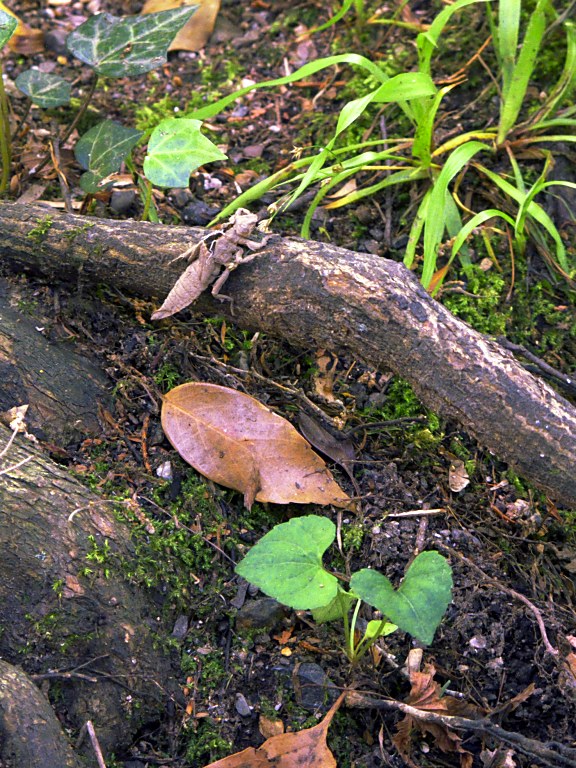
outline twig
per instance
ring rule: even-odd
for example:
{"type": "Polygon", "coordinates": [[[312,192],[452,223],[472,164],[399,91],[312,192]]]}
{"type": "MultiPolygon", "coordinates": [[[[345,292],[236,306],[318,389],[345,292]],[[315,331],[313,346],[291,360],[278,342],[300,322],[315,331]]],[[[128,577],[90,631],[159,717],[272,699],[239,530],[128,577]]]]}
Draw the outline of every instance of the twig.
{"type": "Polygon", "coordinates": [[[502,347],[508,350],[519,354],[534,364],[542,372],[555,380],[571,393],[576,394],[576,382],[569,376],[554,368],[522,345],[511,342],[504,337],[500,336],[497,340],[502,347]]]}
{"type": "Polygon", "coordinates": [[[508,594],[524,603],[532,612],[536,619],[546,651],[553,656],[559,656],[559,651],[552,646],[548,638],[546,628],[540,610],[526,597],[520,593],[504,585],[492,578],[484,571],[472,561],[460,553],[455,551],[439,542],[437,542],[437,546],[456,557],[467,564],[483,576],[487,583],[508,594]]]}
{"type": "Polygon", "coordinates": [[[422,710],[399,701],[388,699],[378,699],[364,695],[358,691],[351,691],[346,697],[346,705],[354,707],[398,710],[409,716],[428,722],[435,723],[454,730],[465,730],[478,732],[495,738],[513,746],[528,756],[538,759],[546,765],[556,768],[573,768],[576,763],[576,749],[571,748],[557,742],[551,742],[543,743],[514,732],[508,731],[485,718],[476,720],[457,716],[441,715],[430,711],[422,710]]]}
{"type": "Polygon", "coordinates": [[[96,758],[98,766],[98,768],[107,768],[104,759],[92,721],[88,720],[81,729],[76,744],[76,749],[78,749],[85,737],[85,734],[88,733],[96,758]]]}

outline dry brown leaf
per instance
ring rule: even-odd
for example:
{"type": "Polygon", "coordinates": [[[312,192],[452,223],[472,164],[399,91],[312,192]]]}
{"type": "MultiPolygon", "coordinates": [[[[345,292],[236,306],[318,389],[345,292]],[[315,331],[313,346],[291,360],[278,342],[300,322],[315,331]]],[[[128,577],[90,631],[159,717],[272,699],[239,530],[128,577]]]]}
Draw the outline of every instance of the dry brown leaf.
{"type": "Polygon", "coordinates": [[[147,0],[142,9],[141,14],[153,13],[181,7],[195,5],[200,6],[176,36],[168,48],[169,51],[179,50],[190,51],[197,51],[205,46],[213,31],[215,23],[220,7],[220,0],[147,0]]]}
{"type": "Polygon", "coordinates": [[[465,464],[462,460],[456,459],[451,462],[449,470],[449,484],[450,490],[457,493],[462,491],[468,486],[470,481],[468,473],[466,469],[465,464]]]}
{"type": "MultiPolygon", "coordinates": [[[[467,702],[448,696],[442,696],[441,686],[434,681],[435,669],[432,665],[425,665],[424,672],[414,670],[409,672],[412,688],[406,703],[418,709],[440,715],[446,715],[475,716],[477,710],[467,702]]],[[[410,715],[406,715],[404,719],[398,724],[396,734],[392,740],[397,749],[409,765],[415,765],[410,757],[411,749],[412,735],[415,729],[424,734],[428,733],[433,736],[436,744],[443,752],[455,752],[460,754],[461,766],[465,768],[470,762],[471,754],[461,747],[461,738],[446,726],[410,715]]]]}
{"type": "Polygon", "coordinates": [[[9,48],[14,52],[24,55],[30,55],[44,51],[44,33],[40,30],[32,29],[27,25],[10,9],[0,0],[0,9],[4,11],[16,19],[18,24],[13,34],[8,43],[9,48]]]}
{"type": "Polygon", "coordinates": [[[312,728],[293,733],[285,733],[271,737],[258,748],[251,747],[210,764],[204,768],[297,768],[297,766],[306,766],[306,768],[336,768],[337,764],[326,742],[327,732],[334,715],[339,708],[345,696],[345,692],[338,699],[320,723],[312,728]]]}
{"type": "Polygon", "coordinates": [[[170,442],[183,458],[197,470],[215,482],[243,493],[245,504],[249,509],[254,500],[278,503],[311,503],[349,507],[350,499],[336,482],[323,461],[291,424],[248,395],[218,385],[199,383],[188,383],[175,388],[165,396],[162,409],[162,426],[170,442]]]}

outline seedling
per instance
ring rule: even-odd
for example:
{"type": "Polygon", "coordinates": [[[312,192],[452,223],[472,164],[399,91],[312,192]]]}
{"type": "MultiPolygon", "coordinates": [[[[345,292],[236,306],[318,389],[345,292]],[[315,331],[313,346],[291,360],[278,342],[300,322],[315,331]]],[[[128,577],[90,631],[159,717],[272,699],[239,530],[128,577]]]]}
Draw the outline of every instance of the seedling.
{"type": "Polygon", "coordinates": [[[431,643],[437,628],[451,600],[452,580],[451,568],[447,560],[435,551],[420,553],[410,565],[399,588],[395,589],[385,576],[371,569],[362,569],[352,575],[348,591],[340,584],[341,575],[328,572],[322,565],[322,556],[335,539],[337,527],[326,517],[310,515],[277,525],[258,542],[235,568],[238,574],[281,603],[296,610],[311,610],[315,620],[322,623],[342,618],[345,638],[344,651],[351,662],[356,663],[380,637],[387,635],[399,628],[426,644],[431,643]],[[382,612],[382,619],[369,622],[361,638],[356,640],[359,613],[362,601],[382,612]]]}

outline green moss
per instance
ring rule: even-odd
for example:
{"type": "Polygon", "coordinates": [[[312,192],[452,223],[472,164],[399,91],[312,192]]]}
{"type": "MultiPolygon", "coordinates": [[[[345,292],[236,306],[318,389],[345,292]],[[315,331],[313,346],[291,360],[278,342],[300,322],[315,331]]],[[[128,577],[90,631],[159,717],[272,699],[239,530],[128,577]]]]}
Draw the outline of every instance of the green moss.
{"type": "Polygon", "coordinates": [[[183,737],[189,740],[185,755],[186,765],[192,768],[210,763],[230,755],[233,750],[232,743],[220,736],[220,727],[209,717],[195,723],[194,728],[190,727],[184,731],[183,737]]]}
{"type": "Polygon", "coordinates": [[[511,312],[511,307],[505,305],[504,301],[507,288],[506,283],[501,274],[492,269],[484,271],[478,265],[472,265],[467,273],[466,293],[453,293],[445,295],[442,300],[444,305],[457,317],[463,320],[477,330],[488,335],[497,336],[506,333],[507,322],[511,312]]]}
{"type": "Polygon", "coordinates": [[[54,221],[53,217],[49,216],[46,216],[39,220],[35,227],[30,230],[27,234],[26,237],[33,240],[38,243],[42,242],[45,236],[53,225],[54,221]]]}
{"type": "Polygon", "coordinates": [[[345,551],[354,552],[360,550],[365,537],[366,532],[362,522],[343,527],[342,532],[342,543],[345,551]]]}
{"type": "Polygon", "coordinates": [[[137,129],[146,133],[151,132],[163,119],[175,117],[179,103],[175,98],[169,95],[166,95],[154,102],[151,98],[148,103],[141,103],[135,111],[134,118],[134,124],[137,129]]]}

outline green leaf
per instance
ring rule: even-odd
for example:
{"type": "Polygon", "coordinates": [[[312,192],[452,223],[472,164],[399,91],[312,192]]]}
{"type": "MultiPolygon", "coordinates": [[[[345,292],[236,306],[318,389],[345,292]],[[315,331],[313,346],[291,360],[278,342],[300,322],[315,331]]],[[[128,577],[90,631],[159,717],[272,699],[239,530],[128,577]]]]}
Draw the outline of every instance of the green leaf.
{"type": "Polygon", "coordinates": [[[451,600],[452,580],[451,569],[447,560],[435,551],[424,552],[417,556],[408,569],[399,590],[395,590],[388,579],[376,571],[364,569],[352,575],[350,588],[363,600],[379,610],[402,630],[425,643],[431,643],[435,632],[451,600]]]}
{"type": "Polygon", "coordinates": [[[322,568],[322,555],[334,540],[336,533],[335,525],[327,518],[312,515],[298,518],[276,526],[259,541],[236,567],[236,573],[257,586],[266,594],[284,604],[297,610],[314,609],[328,605],[336,596],[338,588],[337,579],[322,568]]]}
{"type": "Polygon", "coordinates": [[[0,49],[6,44],[14,32],[17,26],[17,20],[11,15],[0,9],[0,49]]]}
{"type": "Polygon", "coordinates": [[[80,184],[83,190],[88,193],[95,193],[101,190],[100,182],[109,175],[119,170],[122,163],[142,136],[142,132],[127,128],[111,120],[105,120],[95,126],[82,136],[75,148],[75,156],[81,167],[89,171],[81,177],[80,184]]]}
{"type": "Polygon", "coordinates": [[[357,596],[338,587],[337,593],[333,600],[327,605],[312,610],[312,614],[314,621],[320,624],[341,619],[343,618],[343,611],[348,612],[354,602],[358,600],[357,596]]]}
{"type": "Polygon", "coordinates": [[[152,133],[148,146],[148,153],[144,161],[144,174],[156,186],[183,188],[188,187],[190,175],[195,169],[207,163],[226,159],[227,156],[200,131],[202,123],[198,120],[185,118],[167,118],[159,123],[152,133]]]}
{"type": "Polygon", "coordinates": [[[131,77],[143,74],[164,64],[167,60],[167,49],[177,33],[199,6],[183,6],[179,8],[146,15],[120,18],[104,13],[93,16],[69,34],[66,43],[68,50],[76,57],[94,69],[98,74],[109,77],[131,77]]]}
{"type": "Polygon", "coordinates": [[[372,620],[368,622],[364,635],[364,637],[370,640],[386,636],[394,632],[399,628],[395,624],[388,622],[383,623],[379,620],[372,620]]]}
{"type": "Polygon", "coordinates": [[[71,90],[71,85],[64,79],[56,75],[42,72],[36,69],[31,69],[23,72],[16,78],[15,83],[18,89],[24,93],[30,98],[32,102],[44,108],[54,108],[69,103],[71,90]]]}

